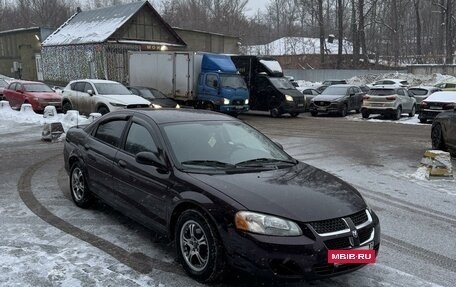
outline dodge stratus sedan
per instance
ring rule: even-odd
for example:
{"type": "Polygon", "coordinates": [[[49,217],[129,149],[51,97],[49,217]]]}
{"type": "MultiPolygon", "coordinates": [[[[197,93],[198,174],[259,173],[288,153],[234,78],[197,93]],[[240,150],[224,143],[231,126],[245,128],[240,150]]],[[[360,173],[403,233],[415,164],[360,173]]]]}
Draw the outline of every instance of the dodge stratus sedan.
{"type": "Polygon", "coordinates": [[[175,242],[176,253],[186,272],[195,279],[202,282],[215,281],[230,266],[261,277],[281,279],[316,278],[341,274],[361,268],[363,264],[328,264],[328,249],[370,249],[374,253],[378,252],[380,241],[380,227],[378,218],[355,188],[335,176],[292,158],[280,145],[245,123],[229,116],[208,111],[184,110],[180,109],[130,110],[125,109],[107,114],[88,126],[71,128],[67,133],[64,149],[65,170],[69,173],[71,196],[77,206],[88,207],[95,197],[101,199],[134,220],[167,236],[175,242]]]}

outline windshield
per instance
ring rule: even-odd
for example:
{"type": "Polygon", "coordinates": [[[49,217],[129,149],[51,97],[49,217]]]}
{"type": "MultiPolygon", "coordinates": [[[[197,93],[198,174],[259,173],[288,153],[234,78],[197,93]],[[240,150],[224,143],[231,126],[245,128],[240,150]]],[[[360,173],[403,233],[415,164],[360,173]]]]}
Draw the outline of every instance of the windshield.
{"type": "Polygon", "coordinates": [[[116,83],[96,83],[94,84],[98,92],[98,94],[103,95],[131,95],[131,92],[124,86],[120,84],[116,83]]]}
{"type": "Polygon", "coordinates": [[[329,86],[320,94],[325,95],[346,95],[347,91],[349,87],[345,87],[329,86]]]}
{"type": "Polygon", "coordinates": [[[223,73],[220,77],[221,81],[221,86],[224,87],[228,87],[238,89],[238,88],[242,88],[246,89],[247,88],[244,80],[241,76],[235,75],[223,75],[223,73]]]}
{"type": "Polygon", "coordinates": [[[159,91],[154,89],[144,88],[139,90],[141,91],[140,92],[141,96],[147,99],[159,99],[166,98],[166,96],[162,93],[159,91]]]}
{"type": "Polygon", "coordinates": [[[395,90],[393,89],[372,89],[367,93],[370,95],[386,96],[395,94],[395,90]]]}
{"type": "Polygon", "coordinates": [[[205,121],[200,122],[183,122],[164,125],[162,129],[168,141],[177,162],[185,168],[204,169],[230,169],[242,167],[245,168],[247,162],[250,164],[254,163],[255,167],[269,165],[275,163],[274,169],[277,168],[277,162],[289,164],[295,163],[293,159],[275,144],[263,135],[251,127],[244,123],[235,121],[217,121],[213,122],[205,121]]]}
{"type": "Polygon", "coordinates": [[[278,89],[295,89],[295,88],[292,84],[287,78],[283,77],[271,77],[269,78],[272,84],[278,89]]]}
{"type": "Polygon", "coordinates": [[[24,89],[29,92],[54,92],[51,88],[44,84],[24,84],[24,89]]]}
{"type": "Polygon", "coordinates": [[[274,73],[282,73],[282,69],[278,61],[274,60],[270,60],[262,59],[261,61],[260,59],[260,63],[264,65],[268,70],[274,73]]]}

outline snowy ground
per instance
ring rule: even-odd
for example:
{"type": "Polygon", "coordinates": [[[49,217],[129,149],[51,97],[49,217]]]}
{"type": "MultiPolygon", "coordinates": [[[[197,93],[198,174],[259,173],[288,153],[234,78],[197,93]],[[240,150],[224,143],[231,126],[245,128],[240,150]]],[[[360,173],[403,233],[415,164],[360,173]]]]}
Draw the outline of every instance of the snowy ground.
{"type": "MultiPolygon", "coordinates": [[[[203,286],[189,279],[174,260],[174,250],[169,244],[134,222],[101,204],[93,209],[81,210],[72,203],[69,194],[67,178],[62,161],[62,143],[49,143],[40,141],[44,120],[40,114],[27,119],[17,111],[5,113],[0,110],[0,175],[0,220],[2,227],[0,238],[0,286],[203,286]]],[[[419,124],[416,118],[404,117],[398,122],[373,117],[365,121],[358,115],[350,115],[345,119],[333,117],[310,117],[305,114],[295,119],[273,119],[260,115],[248,115],[240,117],[280,142],[290,154],[301,160],[337,175],[358,188],[380,218],[382,227],[382,244],[377,262],[356,272],[335,278],[308,283],[289,283],[290,286],[453,286],[456,281],[456,249],[453,244],[456,227],[456,180],[428,180],[416,175],[422,154],[430,145],[430,125],[419,124]]],[[[232,278],[228,276],[227,281],[214,286],[268,286],[268,283],[246,282],[242,277],[232,278]]]]}

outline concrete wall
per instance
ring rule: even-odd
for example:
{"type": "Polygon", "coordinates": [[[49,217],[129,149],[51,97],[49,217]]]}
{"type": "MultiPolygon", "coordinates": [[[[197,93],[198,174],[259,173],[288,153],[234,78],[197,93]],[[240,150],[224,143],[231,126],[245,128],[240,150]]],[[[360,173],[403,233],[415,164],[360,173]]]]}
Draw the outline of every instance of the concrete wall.
{"type": "Polygon", "coordinates": [[[304,80],[314,82],[321,82],[327,79],[348,79],[357,76],[372,74],[383,74],[397,72],[406,74],[407,70],[353,70],[321,69],[309,69],[305,70],[301,69],[284,69],[284,74],[286,75],[293,76],[297,80],[304,80]]]}

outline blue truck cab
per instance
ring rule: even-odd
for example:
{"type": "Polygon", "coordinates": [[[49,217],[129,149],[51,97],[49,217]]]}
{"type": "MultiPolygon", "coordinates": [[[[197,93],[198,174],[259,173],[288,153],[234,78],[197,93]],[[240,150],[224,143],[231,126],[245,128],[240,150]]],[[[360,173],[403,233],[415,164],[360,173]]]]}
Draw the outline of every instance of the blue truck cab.
{"type": "Polygon", "coordinates": [[[243,78],[238,72],[233,62],[229,56],[216,54],[207,54],[202,54],[201,69],[198,79],[197,98],[199,105],[198,107],[236,115],[249,110],[249,91],[243,78]]]}

